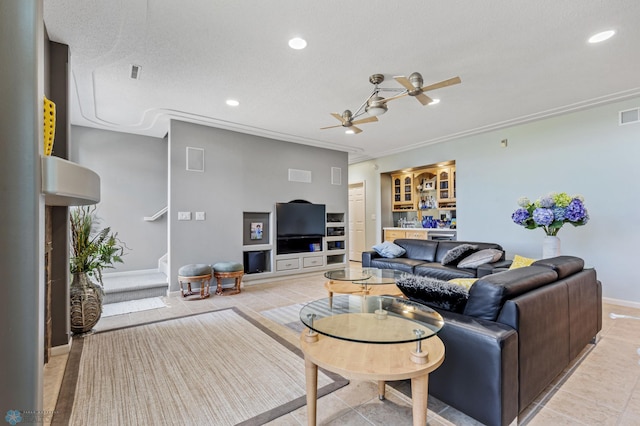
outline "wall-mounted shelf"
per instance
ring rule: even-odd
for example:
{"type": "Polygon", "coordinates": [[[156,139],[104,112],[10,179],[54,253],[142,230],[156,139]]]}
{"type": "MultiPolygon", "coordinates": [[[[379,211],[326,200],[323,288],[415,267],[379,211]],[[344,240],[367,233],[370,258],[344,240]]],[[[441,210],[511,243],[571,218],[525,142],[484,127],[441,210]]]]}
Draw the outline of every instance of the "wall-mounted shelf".
{"type": "Polygon", "coordinates": [[[100,178],[97,173],[89,169],[67,160],[53,156],[41,156],[42,178],[42,192],[45,196],[45,204],[52,206],[72,206],[96,204],[100,201],[100,178]]]}

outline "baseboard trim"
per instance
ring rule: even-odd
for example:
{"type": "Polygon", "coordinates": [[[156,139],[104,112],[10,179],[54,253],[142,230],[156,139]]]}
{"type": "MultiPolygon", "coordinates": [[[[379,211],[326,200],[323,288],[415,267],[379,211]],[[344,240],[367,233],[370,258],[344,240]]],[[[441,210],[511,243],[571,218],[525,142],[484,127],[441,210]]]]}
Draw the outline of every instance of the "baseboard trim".
{"type": "Polygon", "coordinates": [[[618,299],[609,298],[603,297],[603,302],[606,303],[620,306],[629,307],[637,309],[640,309],[640,302],[635,302],[618,299]]]}
{"type": "Polygon", "coordinates": [[[68,343],[64,345],[56,346],[51,348],[51,352],[50,353],[52,357],[55,356],[67,354],[70,352],[72,340],[71,338],[68,343]]]}

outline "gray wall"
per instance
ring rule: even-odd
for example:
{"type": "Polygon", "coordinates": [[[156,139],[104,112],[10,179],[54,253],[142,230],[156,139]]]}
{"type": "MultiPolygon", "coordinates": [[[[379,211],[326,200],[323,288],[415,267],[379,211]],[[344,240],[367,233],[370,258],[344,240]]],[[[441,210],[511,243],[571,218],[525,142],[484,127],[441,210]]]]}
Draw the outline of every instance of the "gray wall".
{"type": "Polygon", "coordinates": [[[191,263],[215,263],[221,261],[231,261],[242,262],[243,230],[243,212],[274,212],[276,202],[286,202],[296,199],[304,199],[314,203],[326,204],[328,212],[346,212],[348,208],[347,174],[348,160],[346,153],[285,142],[172,120],[169,135],[170,157],[169,209],[170,231],[170,290],[178,290],[177,271],[180,266],[191,263]],[[186,171],[186,147],[204,148],[205,152],[205,172],[186,171]],[[312,171],[312,183],[288,182],[288,168],[312,171]],[[196,211],[205,211],[206,221],[177,221],[178,211],[191,212],[194,217],[196,211]],[[342,168],[342,185],[331,185],[331,167],[342,168]]]}
{"type": "Polygon", "coordinates": [[[167,206],[167,178],[168,144],[166,138],[162,139],[95,129],[77,126],[72,126],[71,133],[72,138],[70,160],[89,168],[99,174],[101,182],[101,201],[97,205],[102,226],[109,226],[130,249],[123,258],[124,264],[116,264],[116,268],[105,272],[119,272],[146,269],[157,269],[158,259],[167,252],[167,215],[154,222],[147,222],[142,219],[146,216],[152,216],[158,211],[167,206]]]}
{"type": "Polygon", "coordinates": [[[637,160],[640,156],[640,123],[618,126],[618,111],[640,107],[640,97],[557,117],[428,146],[403,153],[352,165],[348,168],[350,182],[367,181],[367,247],[381,240],[382,197],[390,196],[387,191],[381,196],[380,173],[455,159],[457,170],[458,240],[498,242],[504,246],[510,258],[515,254],[540,258],[544,233],[541,229],[527,230],[513,223],[510,216],[517,207],[516,200],[523,195],[533,199],[553,191],[584,195],[591,222],[581,227],[564,226],[558,235],[561,240],[561,253],[583,257],[587,265],[595,268],[603,284],[603,296],[640,306],[640,288],[637,284],[637,268],[634,261],[637,243],[640,239],[640,229],[635,222],[635,214],[640,210],[640,200],[637,196],[640,174],[637,160]],[[499,141],[508,138],[508,148],[502,148],[499,141]],[[378,219],[370,220],[372,212],[378,219]]]}
{"type": "Polygon", "coordinates": [[[0,410],[3,416],[10,410],[27,410],[23,417],[25,422],[36,422],[27,411],[38,412],[43,408],[44,292],[44,197],[40,194],[41,184],[40,156],[43,152],[43,135],[42,131],[44,83],[44,36],[42,0],[0,1],[0,91],[2,98],[0,110],[0,266],[3,282],[0,288],[0,410]]]}

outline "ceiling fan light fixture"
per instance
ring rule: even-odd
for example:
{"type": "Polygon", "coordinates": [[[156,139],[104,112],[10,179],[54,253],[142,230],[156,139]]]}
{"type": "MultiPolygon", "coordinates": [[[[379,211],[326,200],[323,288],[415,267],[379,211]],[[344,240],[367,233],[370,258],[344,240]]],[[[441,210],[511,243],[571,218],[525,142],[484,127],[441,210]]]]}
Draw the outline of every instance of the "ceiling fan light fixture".
{"type": "Polygon", "coordinates": [[[239,101],[232,99],[229,99],[225,101],[228,106],[237,106],[239,105],[239,101]]]}
{"type": "Polygon", "coordinates": [[[427,105],[434,105],[440,103],[440,99],[435,98],[427,105]]]}
{"type": "Polygon", "coordinates": [[[350,135],[355,134],[355,131],[353,129],[349,129],[345,131],[345,134],[349,134],[350,135]]]}
{"type": "Polygon", "coordinates": [[[388,109],[386,104],[385,99],[379,96],[372,96],[368,101],[365,110],[370,116],[379,116],[384,114],[388,109]]]}

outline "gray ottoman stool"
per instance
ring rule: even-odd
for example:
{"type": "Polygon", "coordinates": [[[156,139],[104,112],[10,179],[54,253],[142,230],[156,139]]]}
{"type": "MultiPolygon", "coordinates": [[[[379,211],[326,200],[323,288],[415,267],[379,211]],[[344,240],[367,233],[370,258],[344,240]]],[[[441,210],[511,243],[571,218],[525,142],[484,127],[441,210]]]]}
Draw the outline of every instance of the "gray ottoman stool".
{"type": "Polygon", "coordinates": [[[178,269],[178,278],[180,285],[180,289],[182,297],[194,295],[194,293],[191,288],[191,282],[195,282],[200,281],[200,300],[210,296],[210,285],[212,277],[212,269],[210,265],[206,264],[187,264],[178,269]],[[183,288],[183,283],[187,283],[187,291],[185,292],[183,288]]]}
{"type": "Polygon", "coordinates": [[[216,295],[223,295],[221,294],[229,295],[241,293],[241,283],[244,272],[244,268],[242,264],[233,262],[220,262],[213,265],[213,274],[217,281],[217,286],[216,295]],[[235,288],[228,292],[223,293],[222,282],[224,278],[235,278],[235,288]]]}

